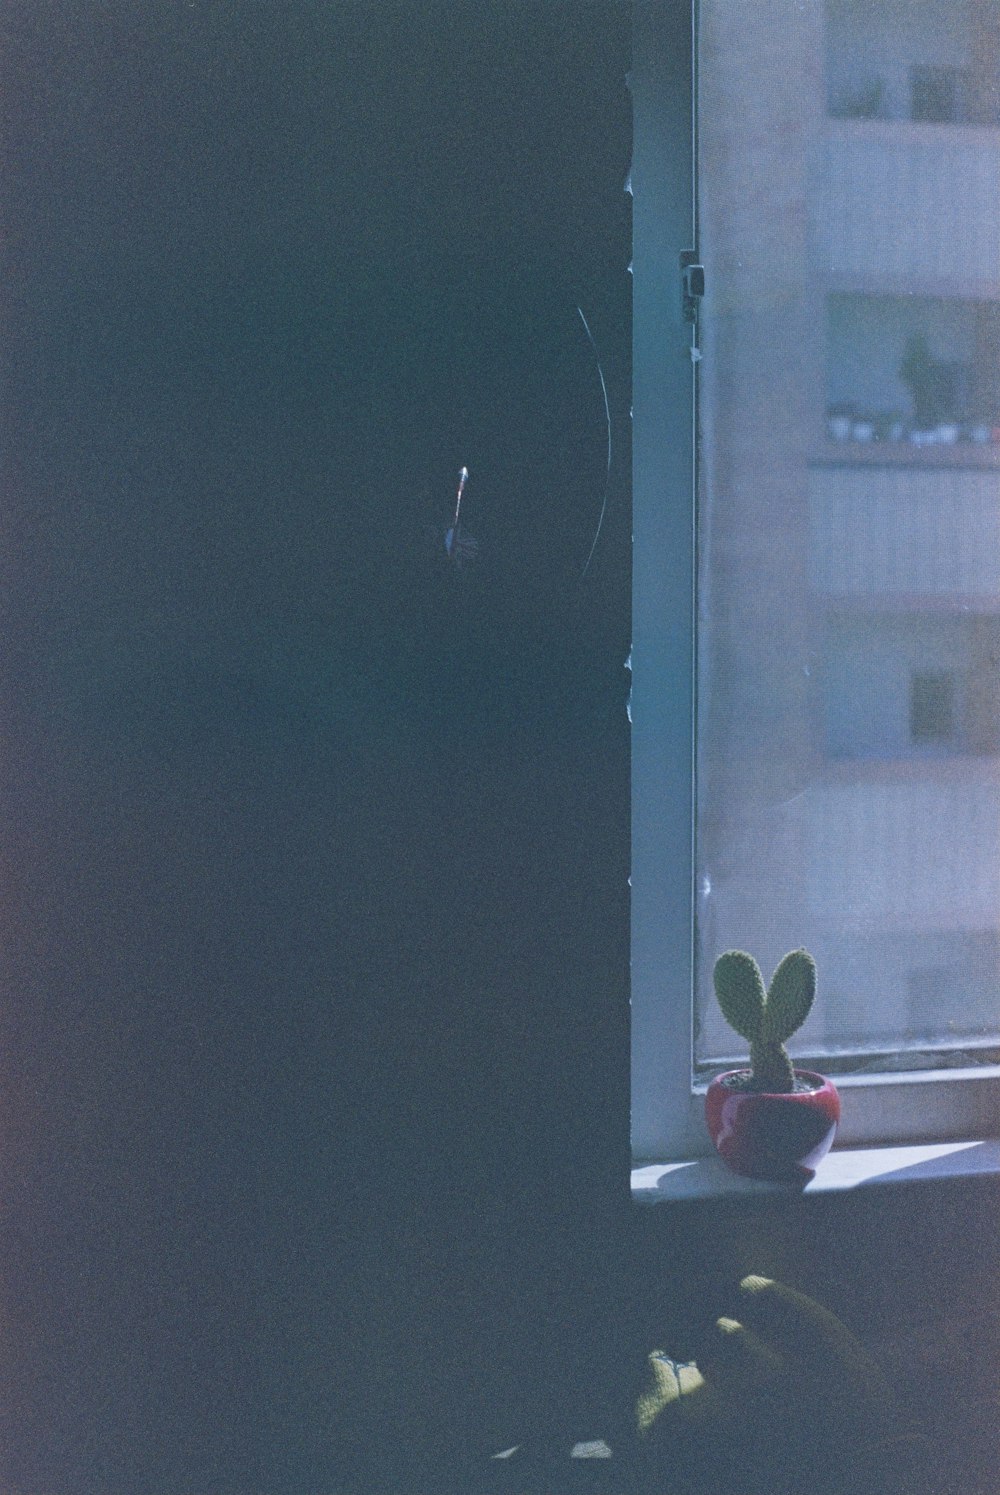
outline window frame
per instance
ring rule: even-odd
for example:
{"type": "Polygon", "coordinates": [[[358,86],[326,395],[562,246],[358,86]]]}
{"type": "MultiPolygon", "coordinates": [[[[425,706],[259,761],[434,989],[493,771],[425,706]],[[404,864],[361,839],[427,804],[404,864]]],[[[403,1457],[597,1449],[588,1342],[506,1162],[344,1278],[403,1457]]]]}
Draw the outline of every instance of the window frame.
{"type": "MultiPolygon", "coordinates": [[[[634,1164],[706,1157],[712,1150],[703,1119],[704,1085],[694,1081],[696,702],[695,643],[697,547],[697,325],[686,320],[681,278],[682,255],[699,256],[696,165],[698,0],[634,0],[632,78],[634,137],[631,187],[633,214],[633,514],[631,752],[631,1013],[632,1151],[634,1164]]],[[[837,1076],[844,1111],[837,1144],[850,1147],[1000,1136],[1000,1067],[837,1076]]]]}

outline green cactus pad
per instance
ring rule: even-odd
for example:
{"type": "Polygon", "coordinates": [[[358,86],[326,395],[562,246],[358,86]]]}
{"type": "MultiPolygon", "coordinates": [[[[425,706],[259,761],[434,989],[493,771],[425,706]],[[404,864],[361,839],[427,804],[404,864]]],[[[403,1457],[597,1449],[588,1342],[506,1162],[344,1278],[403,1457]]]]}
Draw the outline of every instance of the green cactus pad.
{"type": "Polygon", "coordinates": [[[807,951],[800,949],[788,953],[778,965],[767,992],[757,962],[745,951],[731,950],[718,957],[714,969],[715,990],[723,1015],[736,1032],[750,1041],[751,1088],[761,1092],[786,1093],[794,1089],[794,1068],[783,1043],[805,1022],[814,1001],[817,982],[816,965],[807,951]]]}
{"type": "Polygon", "coordinates": [[[817,979],[815,962],[806,950],[800,949],[791,952],[784,957],[774,972],[768,991],[765,1009],[764,1031],[767,1038],[776,1043],[782,1043],[804,1024],[814,1001],[817,979]]]}
{"type": "Polygon", "coordinates": [[[719,1004],[725,1018],[738,1034],[752,1042],[761,1036],[767,999],[761,970],[753,957],[742,951],[734,950],[725,953],[717,959],[714,969],[714,986],[719,1004]]]}

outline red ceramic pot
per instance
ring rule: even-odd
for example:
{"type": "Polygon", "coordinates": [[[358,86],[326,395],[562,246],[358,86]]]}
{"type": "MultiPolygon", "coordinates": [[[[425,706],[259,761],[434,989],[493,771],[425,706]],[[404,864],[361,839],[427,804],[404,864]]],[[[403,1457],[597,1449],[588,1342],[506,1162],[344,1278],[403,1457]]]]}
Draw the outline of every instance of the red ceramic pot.
{"type": "Polygon", "coordinates": [[[840,1098],[832,1082],[812,1072],[797,1069],[794,1074],[813,1088],[787,1093],[764,1093],[745,1090],[727,1083],[748,1072],[736,1070],[714,1078],[706,1093],[706,1117],[708,1129],[719,1155],[734,1171],[751,1177],[788,1182],[808,1182],[832,1145],[840,1117],[840,1098]]]}

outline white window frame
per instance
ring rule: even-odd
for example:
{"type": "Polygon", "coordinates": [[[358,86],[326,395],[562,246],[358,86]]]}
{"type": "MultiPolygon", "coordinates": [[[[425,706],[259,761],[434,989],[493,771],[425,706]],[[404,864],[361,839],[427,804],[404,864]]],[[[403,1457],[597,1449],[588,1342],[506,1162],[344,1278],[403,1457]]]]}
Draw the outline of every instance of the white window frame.
{"type": "MultiPolygon", "coordinates": [[[[695,167],[696,0],[635,0],[631,84],[634,110],[633,193],[633,483],[631,1005],[632,1061],[632,1146],[634,1163],[689,1159],[711,1154],[703,1116],[704,1088],[693,1081],[695,809],[695,430],[697,365],[682,305],[680,260],[683,252],[698,249],[695,167]]],[[[985,1067],[836,1078],[844,1110],[837,1143],[846,1146],[988,1138],[1000,1135],[1000,1068],[985,1067]]]]}

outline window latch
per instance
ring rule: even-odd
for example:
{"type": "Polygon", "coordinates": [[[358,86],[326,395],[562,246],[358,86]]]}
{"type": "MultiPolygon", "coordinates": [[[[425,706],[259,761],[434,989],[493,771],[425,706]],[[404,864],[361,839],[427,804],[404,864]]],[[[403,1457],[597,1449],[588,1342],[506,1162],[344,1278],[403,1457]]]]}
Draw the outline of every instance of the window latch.
{"type": "Polygon", "coordinates": [[[689,323],[695,323],[698,317],[699,305],[705,294],[705,273],[704,266],[697,262],[697,253],[693,250],[683,251],[680,257],[682,277],[682,309],[684,320],[689,323]]]}

